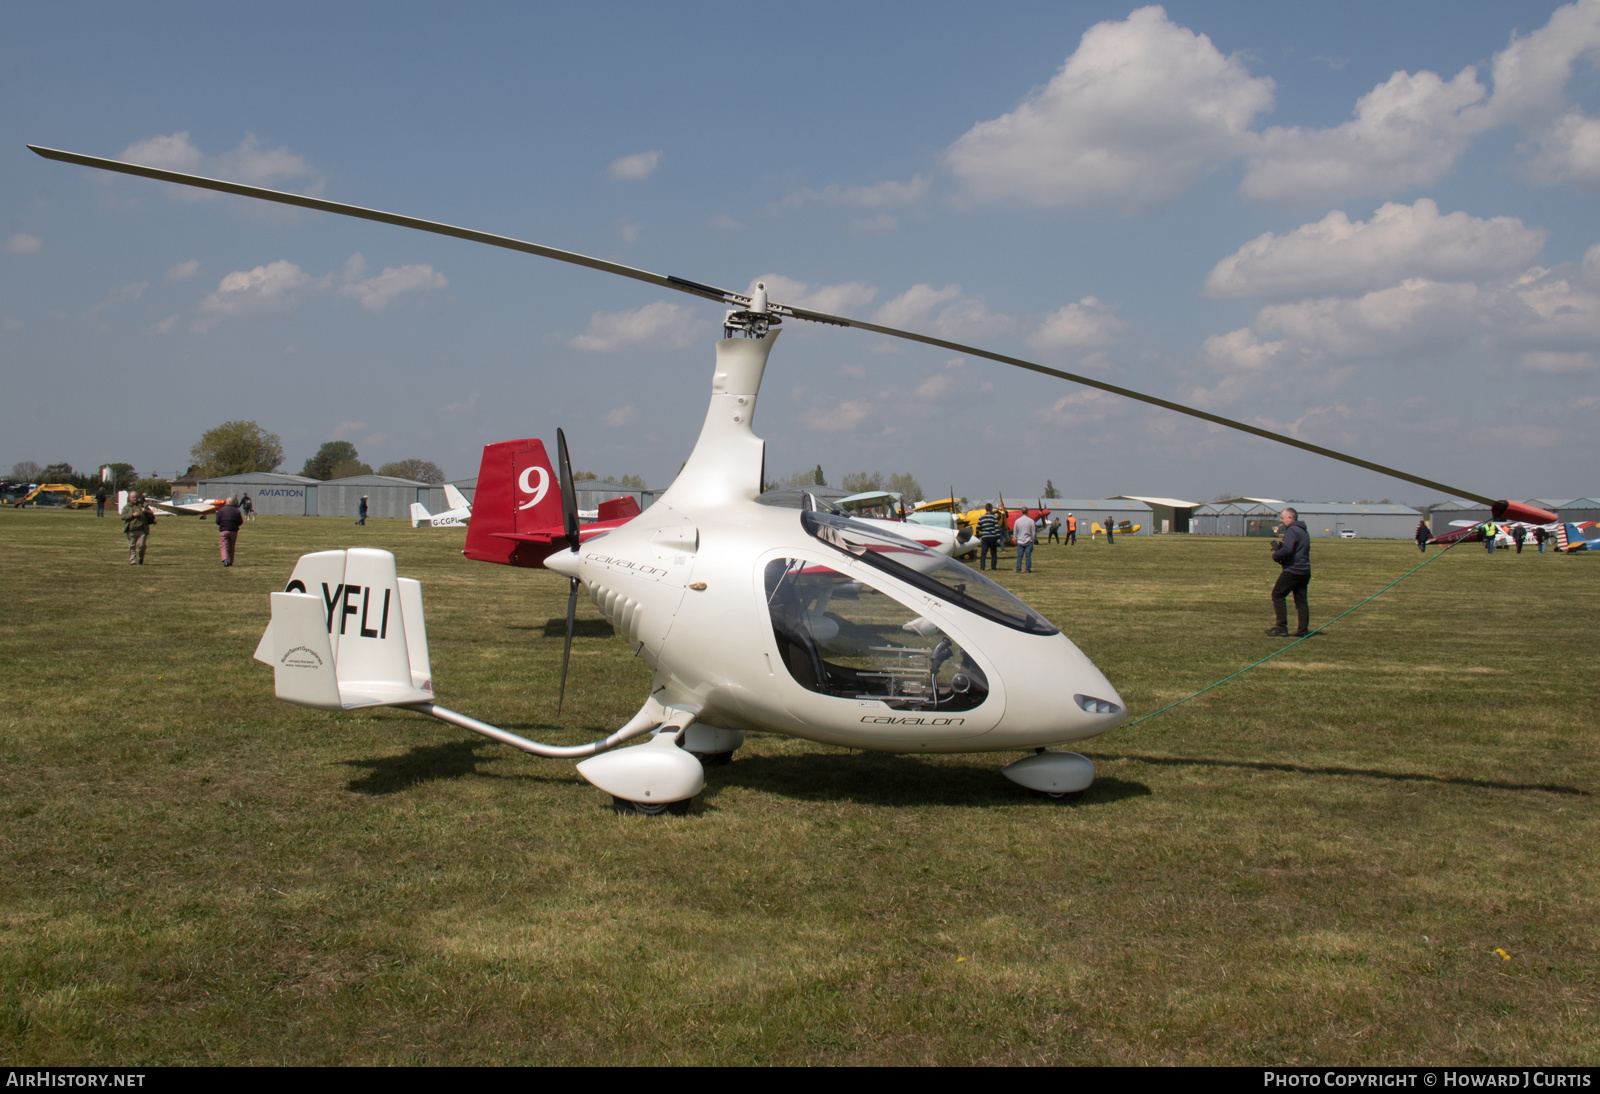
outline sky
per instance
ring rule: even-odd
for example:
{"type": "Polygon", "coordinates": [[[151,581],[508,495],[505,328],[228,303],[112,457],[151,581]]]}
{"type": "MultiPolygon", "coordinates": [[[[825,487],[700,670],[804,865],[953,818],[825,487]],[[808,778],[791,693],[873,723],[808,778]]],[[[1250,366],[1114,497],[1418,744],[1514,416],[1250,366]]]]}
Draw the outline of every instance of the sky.
{"type": "MultiPolygon", "coordinates": [[[[370,464],[420,456],[456,479],[474,475],[484,443],[565,430],[578,468],[667,486],[691,448],[705,413],[719,306],[608,275],[457,240],[81,169],[35,157],[27,142],[231,179],[495,232],[742,291],[762,279],[774,299],[929,333],[1174,399],[1488,496],[1566,498],[1600,493],[1600,215],[1600,2],[1526,3],[810,4],[783,12],[718,4],[8,4],[0,70],[0,462],[133,463],[141,472],[175,475],[206,428],[245,418],[280,436],[293,472],[326,440],[350,440],[370,464]]],[[[1439,493],[1051,378],[865,333],[790,322],[772,353],[756,418],[772,479],[820,464],[833,484],[849,471],[912,472],[932,496],[1038,495],[1048,479],[1065,496],[1437,501],[1439,493]]]]}

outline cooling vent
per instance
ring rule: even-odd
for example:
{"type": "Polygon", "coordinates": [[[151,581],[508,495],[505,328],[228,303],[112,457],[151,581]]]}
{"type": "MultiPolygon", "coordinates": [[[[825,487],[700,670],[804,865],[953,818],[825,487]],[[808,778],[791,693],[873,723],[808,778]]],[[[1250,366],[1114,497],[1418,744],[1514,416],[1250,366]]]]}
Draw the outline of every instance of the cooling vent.
{"type": "Polygon", "coordinates": [[[1120,712],[1120,707],[1110,702],[1081,694],[1076,694],[1073,699],[1085,712],[1097,714],[1112,714],[1120,712]]]}
{"type": "Polygon", "coordinates": [[[631,642],[638,642],[642,615],[640,603],[601,585],[591,585],[590,590],[592,600],[607,620],[631,642]]]}

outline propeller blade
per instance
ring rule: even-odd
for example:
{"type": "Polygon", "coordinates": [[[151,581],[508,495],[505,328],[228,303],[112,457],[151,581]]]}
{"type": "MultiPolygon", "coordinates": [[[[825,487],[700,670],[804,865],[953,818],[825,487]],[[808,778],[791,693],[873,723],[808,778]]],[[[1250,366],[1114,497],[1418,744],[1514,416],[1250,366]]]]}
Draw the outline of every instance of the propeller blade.
{"type": "MultiPolygon", "coordinates": [[[[741,308],[751,307],[752,297],[671,275],[662,275],[589,256],[494,234],[348,204],[33,145],[28,148],[47,159],[359,218],[496,246],[606,272],[741,308]]],[[[1170,400],[1026,360],[927,335],[776,302],[762,307],[763,313],[867,331],[998,362],[1112,393],[1449,494],[1494,507],[1499,502],[1481,495],[1170,400]]]]}
{"type": "Polygon", "coordinates": [[[574,483],[568,451],[563,430],[557,430],[559,474],[565,536],[570,550],[576,552],[580,545],[579,522],[574,483]]]}
{"type": "Polygon", "coordinates": [[[566,616],[565,639],[558,705],[558,716],[561,712],[564,702],[564,694],[570,660],[570,655],[574,631],[575,613],[579,583],[578,578],[571,578],[570,583],[569,597],[566,616]]]}

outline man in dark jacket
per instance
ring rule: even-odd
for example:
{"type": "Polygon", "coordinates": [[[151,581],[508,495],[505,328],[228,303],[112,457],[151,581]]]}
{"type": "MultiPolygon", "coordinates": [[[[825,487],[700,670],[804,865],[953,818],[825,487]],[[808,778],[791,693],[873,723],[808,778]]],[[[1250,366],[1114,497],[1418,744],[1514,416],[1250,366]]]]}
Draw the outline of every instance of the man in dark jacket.
{"type": "Polygon", "coordinates": [[[237,497],[230,497],[224,505],[216,511],[216,520],[219,531],[219,548],[223,567],[233,567],[238,532],[243,522],[243,515],[237,503],[237,497]]]}
{"type": "Polygon", "coordinates": [[[1299,520],[1297,510],[1287,507],[1279,514],[1282,525],[1282,542],[1274,541],[1272,557],[1283,569],[1271,593],[1276,624],[1265,633],[1274,636],[1288,636],[1286,597],[1292,593],[1297,613],[1298,627],[1295,637],[1305,637],[1309,632],[1309,614],[1307,590],[1311,574],[1309,558],[1309,534],[1304,523],[1299,520]]]}

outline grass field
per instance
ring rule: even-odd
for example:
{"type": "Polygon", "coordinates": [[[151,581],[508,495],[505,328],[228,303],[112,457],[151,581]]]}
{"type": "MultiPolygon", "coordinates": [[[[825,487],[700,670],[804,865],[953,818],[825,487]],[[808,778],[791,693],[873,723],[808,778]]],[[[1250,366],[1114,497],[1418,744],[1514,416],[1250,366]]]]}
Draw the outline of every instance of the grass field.
{"type": "MultiPolygon", "coordinates": [[[[325,714],[276,702],[269,668],[250,659],[276,590],[303,551],[350,545],[385,546],[425,588],[434,673],[444,704],[540,739],[572,744],[615,729],[643,701],[648,674],[584,599],[564,718],[554,714],[566,585],[559,576],[464,562],[459,530],[414,531],[402,522],[264,517],[242,531],[237,568],[219,567],[212,524],[170,518],[155,528],[146,567],[128,567],[120,522],[81,513],[0,510],[0,551],[8,562],[0,640],[8,692],[0,754],[0,1058],[9,1063],[1600,1063],[1600,741],[1596,721],[1600,559],[1456,549],[1316,639],[1179,709],[1086,743],[1100,778],[1074,805],[1035,800],[998,773],[1016,754],[916,758],[866,754],[756,734],[683,818],[622,817],[565,762],[540,760],[405,712],[325,714]]],[[[1063,628],[1110,677],[1137,717],[1269,653],[1267,590],[1276,573],[1262,540],[1123,537],[1114,545],[1040,546],[1034,575],[1001,577],[1063,628]]],[[[1410,543],[1316,541],[1313,622],[1326,620],[1421,561],[1410,543]]]]}

